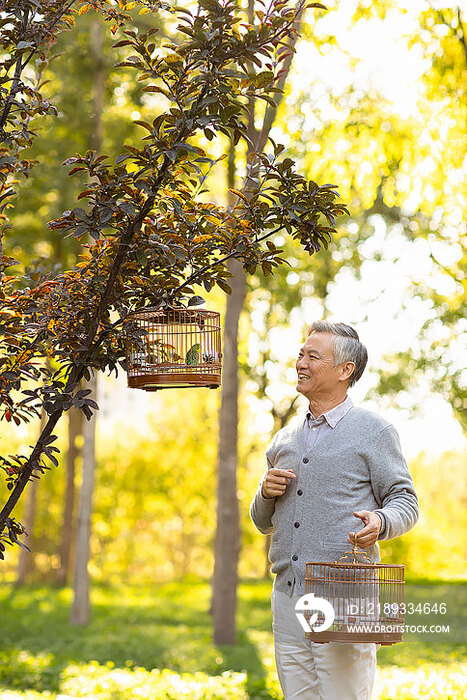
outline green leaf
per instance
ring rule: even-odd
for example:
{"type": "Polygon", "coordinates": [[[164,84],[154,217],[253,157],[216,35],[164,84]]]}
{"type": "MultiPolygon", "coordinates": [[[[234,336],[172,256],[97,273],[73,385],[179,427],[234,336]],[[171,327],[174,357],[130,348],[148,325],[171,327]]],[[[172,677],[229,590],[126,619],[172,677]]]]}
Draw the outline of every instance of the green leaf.
{"type": "Polygon", "coordinates": [[[153,126],[147,122],[142,120],[134,120],[133,123],[141,126],[146,129],[150,132],[152,133],[153,131],[153,126]]]}
{"type": "Polygon", "coordinates": [[[216,279],[216,284],[225,292],[230,295],[232,292],[232,290],[230,286],[224,281],[220,279],[216,279]]]}
{"type": "Polygon", "coordinates": [[[188,307],[195,306],[206,303],[205,302],[205,300],[200,296],[194,296],[189,299],[188,303],[188,307]]]}

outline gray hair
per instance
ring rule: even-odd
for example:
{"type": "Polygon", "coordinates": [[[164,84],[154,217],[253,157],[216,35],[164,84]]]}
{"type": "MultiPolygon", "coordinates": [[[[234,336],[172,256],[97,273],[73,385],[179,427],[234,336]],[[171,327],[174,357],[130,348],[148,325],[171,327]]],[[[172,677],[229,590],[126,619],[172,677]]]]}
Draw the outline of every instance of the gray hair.
{"type": "Polygon", "coordinates": [[[368,358],[367,350],[360,340],[357,331],[349,325],[342,323],[335,323],[323,321],[318,321],[311,324],[307,330],[307,336],[314,332],[327,333],[333,334],[334,366],[350,361],[355,364],[355,368],[349,380],[349,386],[353,386],[361,377],[366,366],[368,358]]]}

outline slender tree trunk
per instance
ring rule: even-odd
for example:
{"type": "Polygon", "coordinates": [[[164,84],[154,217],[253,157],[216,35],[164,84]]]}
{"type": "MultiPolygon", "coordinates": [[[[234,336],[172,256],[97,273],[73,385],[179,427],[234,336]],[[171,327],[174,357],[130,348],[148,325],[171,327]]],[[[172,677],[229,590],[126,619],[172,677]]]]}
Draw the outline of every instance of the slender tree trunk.
{"type": "MultiPolygon", "coordinates": [[[[236,615],[238,564],[240,549],[239,507],[237,491],[238,431],[238,325],[246,293],[246,276],[240,263],[232,261],[228,268],[234,275],[229,281],[232,291],[231,295],[227,297],[224,327],[223,370],[221,406],[219,414],[217,519],[215,546],[215,557],[212,590],[211,609],[213,614],[214,640],[215,644],[236,644],[236,615]]],[[[227,180],[228,188],[235,188],[235,148],[231,140],[228,159],[227,180]]],[[[254,125],[254,99],[249,98],[248,132],[248,153],[251,152],[256,133],[254,125]]],[[[251,23],[254,15],[253,6],[255,0],[248,0],[248,16],[251,23]]],[[[233,204],[233,198],[229,192],[229,202],[233,204]]]]}
{"type": "MultiPolygon", "coordinates": [[[[247,290],[246,277],[240,265],[236,260],[230,270],[236,274],[230,281],[232,293],[227,299],[224,327],[223,382],[221,405],[219,417],[217,524],[215,546],[215,558],[211,604],[214,627],[214,643],[219,644],[234,644],[236,635],[236,598],[240,541],[237,488],[238,386],[238,324],[247,290]]],[[[248,154],[253,151],[262,152],[277,114],[277,107],[267,106],[261,130],[255,128],[255,99],[250,97],[248,120],[248,154]]],[[[292,53],[284,63],[283,72],[277,86],[283,89],[291,67],[292,53]]],[[[228,166],[228,187],[234,187],[235,162],[231,151],[228,166]]],[[[254,21],[254,0],[248,0],[248,20],[251,25],[254,21]]],[[[247,177],[254,180],[257,172],[257,164],[252,164],[247,177]]],[[[301,18],[299,14],[294,28],[298,31],[301,18]]],[[[294,38],[290,45],[293,50],[296,39],[294,38]]],[[[275,99],[280,102],[280,97],[275,99]]]]}
{"type": "MultiPolygon", "coordinates": [[[[82,453],[82,481],[77,529],[74,586],[74,599],[70,619],[71,624],[82,625],[88,624],[90,615],[89,582],[88,563],[89,559],[95,464],[95,434],[96,414],[94,413],[90,421],[84,421],[83,435],[84,441],[82,453]]],[[[99,152],[102,142],[102,116],[104,103],[105,85],[105,69],[103,49],[103,33],[101,23],[97,20],[92,24],[91,35],[91,52],[95,68],[94,77],[94,115],[90,143],[90,148],[99,152]]],[[[97,377],[95,373],[85,387],[92,390],[91,397],[97,399],[97,377]]]]}
{"type": "Polygon", "coordinates": [[[77,460],[81,453],[81,449],[77,444],[78,438],[82,435],[83,425],[83,413],[78,409],[73,408],[68,411],[68,434],[67,473],[64,502],[63,521],[61,532],[61,540],[59,552],[60,560],[60,566],[57,572],[56,581],[58,585],[66,585],[70,580],[70,571],[72,559],[72,553],[74,549],[74,541],[75,529],[73,520],[75,499],[75,484],[76,464],[77,460]]]}
{"type": "MultiPolygon", "coordinates": [[[[87,625],[90,617],[89,586],[88,563],[89,559],[94,482],[95,462],[95,430],[96,414],[94,413],[90,421],[85,421],[83,428],[83,434],[84,442],[82,452],[82,479],[77,526],[76,553],[74,584],[74,599],[71,612],[70,623],[76,625],[87,625]]],[[[95,374],[92,380],[85,387],[93,390],[91,396],[95,399],[97,384],[95,374]]]]}
{"type": "Polygon", "coordinates": [[[214,640],[216,644],[235,644],[236,595],[238,560],[240,548],[239,513],[236,476],[237,468],[238,396],[238,324],[246,291],[246,278],[241,265],[238,261],[232,261],[229,268],[235,275],[230,281],[232,293],[228,299],[224,328],[222,403],[221,402],[218,462],[217,525],[215,548],[215,561],[213,585],[214,640]]]}

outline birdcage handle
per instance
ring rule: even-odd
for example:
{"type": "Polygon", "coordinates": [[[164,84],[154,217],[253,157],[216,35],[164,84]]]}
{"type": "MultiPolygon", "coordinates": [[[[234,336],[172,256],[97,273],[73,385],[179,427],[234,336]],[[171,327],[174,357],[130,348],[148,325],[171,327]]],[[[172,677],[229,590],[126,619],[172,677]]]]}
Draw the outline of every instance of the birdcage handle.
{"type": "Polygon", "coordinates": [[[360,555],[362,559],[363,559],[372,564],[374,563],[368,555],[366,555],[362,548],[358,547],[357,542],[357,535],[355,532],[354,537],[354,544],[352,550],[347,551],[337,560],[340,561],[344,559],[347,559],[349,555],[353,555],[353,564],[358,564],[358,556],[360,555]]]}

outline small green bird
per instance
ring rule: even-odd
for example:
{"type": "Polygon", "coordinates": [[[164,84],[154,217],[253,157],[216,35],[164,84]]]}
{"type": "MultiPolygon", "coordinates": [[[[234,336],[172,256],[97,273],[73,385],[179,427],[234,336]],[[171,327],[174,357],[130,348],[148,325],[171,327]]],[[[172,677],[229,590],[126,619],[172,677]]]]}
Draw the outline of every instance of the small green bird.
{"type": "Polygon", "coordinates": [[[185,361],[187,365],[195,365],[199,363],[201,346],[199,343],[193,345],[187,353],[185,361]]]}

